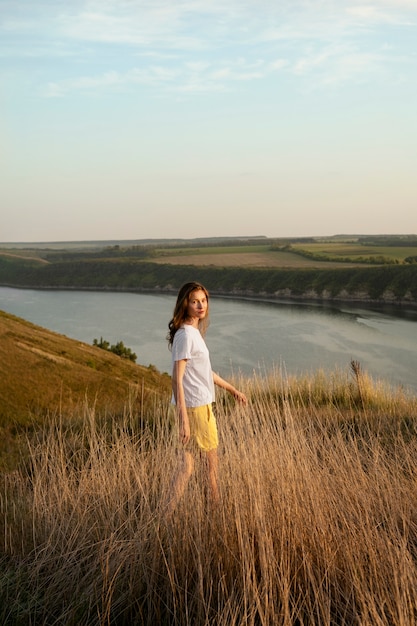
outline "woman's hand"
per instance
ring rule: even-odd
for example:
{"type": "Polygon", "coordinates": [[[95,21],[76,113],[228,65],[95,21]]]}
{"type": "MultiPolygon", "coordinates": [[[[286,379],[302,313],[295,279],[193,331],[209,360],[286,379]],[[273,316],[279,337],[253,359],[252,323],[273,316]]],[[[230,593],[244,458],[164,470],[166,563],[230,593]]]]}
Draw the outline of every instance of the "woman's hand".
{"type": "Polygon", "coordinates": [[[246,395],[238,390],[232,385],[226,381],[213,371],[213,380],[216,385],[226,390],[240,403],[246,406],[248,402],[246,395]]]}
{"type": "Polygon", "coordinates": [[[237,401],[245,406],[247,406],[247,398],[245,394],[236,389],[232,392],[233,397],[237,400],[237,401]]]}
{"type": "Polygon", "coordinates": [[[181,419],[180,424],[179,434],[180,442],[184,445],[185,445],[189,442],[190,438],[190,428],[188,418],[186,419],[181,419]]]}

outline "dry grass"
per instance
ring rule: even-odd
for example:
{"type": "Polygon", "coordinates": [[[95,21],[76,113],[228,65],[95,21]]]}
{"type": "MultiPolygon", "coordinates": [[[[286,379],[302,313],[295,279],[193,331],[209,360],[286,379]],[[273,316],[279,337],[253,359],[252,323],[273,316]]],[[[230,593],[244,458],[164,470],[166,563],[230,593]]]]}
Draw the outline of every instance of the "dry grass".
{"type": "Polygon", "coordinates": [[[57,411],[64,415],[77,413],[87,397],[89,402],[101,414],[123,415],[126,405],[133,402],[135,411],[148,414],[162,394],[169,396],[171,385],[169,376],[161,374],[153,367],[144,367],[93,346],[69,338],[42,328],[12,315],[0,311],[0,469],[13,469],[16,462],[16,450],[22,447],[22,439],[28,430],[32,430],[50,419],[50,415],[57,411]]]}
{"type": "Polygon", "coordinates": [[[200,464],[170,522],[165,522],[160,510],[178,459],[168,406],[160,406],[152,425],[143,425],[140,437],[133,413],[126,411],[124,421],[111,427],[100,424],[91,408],[85,408],[82,430],[58,420],[32,448],[30,468],[5,476],[1,502],[3,567],[0,576],[0,622],[10,624],[71,624],[274,625],[313,624],[410,625],[417,622],[417,472],[417,400],[373,383],[364,375],[339,374],[329,381],[321,374],[301,380],[288,380],[276,372],[267,377],[240,381],[251,399],[248,409],[237,408],[221,397],[216,408],[221,435],[221,505],[214,510],[207,500],[200,464]]]}

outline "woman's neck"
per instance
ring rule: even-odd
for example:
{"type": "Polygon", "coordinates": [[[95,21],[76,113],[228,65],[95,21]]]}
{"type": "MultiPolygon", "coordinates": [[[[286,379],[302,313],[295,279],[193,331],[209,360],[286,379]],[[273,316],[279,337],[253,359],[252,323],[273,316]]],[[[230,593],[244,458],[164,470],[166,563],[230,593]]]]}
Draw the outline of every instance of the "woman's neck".
{"type": "Polygon", "coordinates": [[[195,317],[197,318],[187,318],[184,323],[184,324],[193,326],[194,328],[198,329],[199,327],[199,318],[195,317]]]}

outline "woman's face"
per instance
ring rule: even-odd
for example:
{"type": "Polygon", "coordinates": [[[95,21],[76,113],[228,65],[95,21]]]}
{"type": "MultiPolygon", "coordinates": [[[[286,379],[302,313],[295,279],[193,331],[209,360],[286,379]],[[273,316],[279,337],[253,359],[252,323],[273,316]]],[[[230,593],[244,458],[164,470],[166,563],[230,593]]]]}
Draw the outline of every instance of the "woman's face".
{"type": "Polygon", "coordinates": [[[203,290],[197,290],[190,293],[187,310],[187,317],[193,322],[198,322],[200,320],[204,319],[207,314],[208,308],[208,302],[206,294],[203,290]]]}

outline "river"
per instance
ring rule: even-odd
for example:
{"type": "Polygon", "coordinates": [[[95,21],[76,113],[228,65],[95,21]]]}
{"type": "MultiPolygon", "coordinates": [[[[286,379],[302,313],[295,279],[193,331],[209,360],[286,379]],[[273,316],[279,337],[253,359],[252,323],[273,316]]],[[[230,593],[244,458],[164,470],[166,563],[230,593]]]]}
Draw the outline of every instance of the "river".
{"type": "MultiPolygon", "coordinates": [[[[330,373],[336,369],[348,370],[351,359],[359,360],[363,368],[374,378],[383,380],[395,386],[401,385],[417,393],[417,311],[392,312],[384,309],[374,310],[347,305],[332,306],[211,298],[210,326],[206,338],[211,355],[213,368],[226,378],[232,373],[250,375],[254,372],[263,374],[278,366],[289,374],[308,374],[320,369],[330,373]]],[[[170,355],[165,338],[176,296],[168,295],[81,291],[39,290],[0,287],[0,309],[67,336],[91,344],[94,338],[102,337],[112,343],[122,341],[137,354],[137,362],[144,365],[154,364],[161,372],[170,371],[170,355]]]]}

